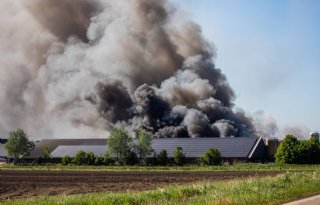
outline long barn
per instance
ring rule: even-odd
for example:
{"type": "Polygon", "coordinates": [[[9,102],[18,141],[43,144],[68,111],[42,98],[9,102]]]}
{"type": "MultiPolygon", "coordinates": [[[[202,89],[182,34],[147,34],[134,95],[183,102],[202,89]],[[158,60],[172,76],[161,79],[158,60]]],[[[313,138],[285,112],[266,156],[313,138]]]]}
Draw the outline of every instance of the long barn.
{"type": "MultiPolygon", "coordinates": [[[[198,158],[210,148],[217,148],[225,160],[234,161],[263,161],[266,156],[266,147],[263,138],[247,137],[243,137],[241,138],[165,138],[153,139],[152,146],[155,152],[158,153],[163,149],[167,151],[169,157],[173,157],[174,150],[178,147],[182,147],[183,151],[188,159],[192,160],[198,158]]],[[[36,147],[27,158],[34,159],[41,157],[45,146],[48,146],[52,156],[54,159],[58,160],[67,155],[73,157],[80,150],[87,152],[92,152],[96,155],[102,155],[108,151],[107,139],[45,139],[36,143],[36,147]]]]}

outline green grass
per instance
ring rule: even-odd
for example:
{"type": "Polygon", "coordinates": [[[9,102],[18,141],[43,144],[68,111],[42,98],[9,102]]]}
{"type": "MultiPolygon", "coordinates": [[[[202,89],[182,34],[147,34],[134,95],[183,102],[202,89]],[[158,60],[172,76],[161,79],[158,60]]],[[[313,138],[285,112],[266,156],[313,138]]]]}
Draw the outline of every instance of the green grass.
{"type": "Polygon", "coordinates": [[[23,166],[5,165],[0,166],[0,170],[39,170],[62,171],[300,171],[315,171],[320,170],[320,165],[292,165],[286,164],[282,165],[274,164],[247,163],[234,163],[236,164],[225,166],[199,166],[195,165],[177,166],[65,166],[56,164],[43,166],[35,166],[27,165],[23,166]]]}
{"type": "Polygon", "coordinates": [[[181,186],[172,186],[162,189],[151,191],[119,193],[102,193],[79,195],[42,197],[38,198],[18,200],[4,201],[3,204],[10,204],[14,205],[27,204],[58,204],[62,205],[69,204],[81,204],[85,205],[102,204],[125,204],[129,205],[146,204],[195,204],[226,205],[230,204],[243,205],[249,204],[253,205],[270,204],[278,204],[313,195],[320,193],[320,171],[306,172],[287,173],[272,177],[254,178],[211,183],[203,183],[181,186]]]}

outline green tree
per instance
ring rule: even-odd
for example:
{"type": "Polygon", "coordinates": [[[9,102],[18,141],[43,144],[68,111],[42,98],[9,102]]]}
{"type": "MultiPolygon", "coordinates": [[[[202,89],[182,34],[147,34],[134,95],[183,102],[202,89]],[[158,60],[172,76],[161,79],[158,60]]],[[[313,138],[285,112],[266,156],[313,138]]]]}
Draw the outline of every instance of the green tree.
{"type": "Polygon", "coordinates": [[[105,157],[96,155],[95,158],[94,165],[102,165],[103,163],[104,158],[105,157]]]}
{"type": "Polygon", "coordinates": [[[214,148],[209,148],[207,152],[203,154],[201,158],[200,159],[200,163],[204,165],[220,165],[222,162],[222,158],[220,153],[218,149],[214,148]]]}
{"type": "Polygon", "coordinates": [[[66,155],[67,156],[63,156],[62,159],[62,164],[65,165],[71,164],[73,160],[71,157],[66,155]]]}
{"type": "Polygon", "coordinates": [[[153,156],[149,158],[147,158],[147,164],[149,164],[153,166],[157,165],[157,155],[155,151],[153,151],[151,155],[153,156]]]}
{"type": "Polygon", "coordinates": [[[177,165],[182,166],[185,162],[186,158],[184,152],[183,154],[183,150],[182,147],[176,147],[176,149],[173,154],[173,156],[174,160],[177,165]]]}
{"type": "Polygon", "coordinates": [[[313,138],[310,138],[312,139],[300,141],[298,148],[298,153],[297,162],[295,163],[302,164],[316,164],[320,162],[320,144],[318,140],[313,138]]]}
{"type": "Polygon", "coordinates": [[[86,152],[82,151],[84,150],[79,150],[76,154],[74,158],[73,159],[73,163],[77,165],[86,165],[87,163],[86,152]]]}
{"type": "Polygon", "coordinates": [[[17,129],[16,131],[13,131],[9,133],[8,141],[7,142],[5,146],[5,147],[7,151],[8,155],[14,158],[14,163],[16,163],[18,159],[22,158],[24,156],[29,155],[31,150],[33,150],[35,146],[33,142],[28,139],[28,135],[21,129],[17,129]]]}
{"type": "Polygon", "coordinates": [[[86,153],[86,160],[85,160],[87,165],[94,165],[95,163],[96,157],[94,153],[93,152],[90,152],[86,153]]]}
{"type": "Polygon", "coordinates": [[[276,163],[284,164],[282,163],[288,164],[292,164],[297,163],[298,159],[300,142],[297,139],[297,138],[292,135],[287,135],[284,139],[280,144],[275,154],[276,163]]]}
{"type": "Polygon", "coordinates": [[[128,165],[134,165],[139,163],[139,160],[136,153],[134,151],[130,151],[128,155],[126,156],[125,160],[125,164],[128,165]]]}
{"type": "Polygon", "coordinates": [[[114,164],[114,162],[110,156],[110,154],[109,153],[105,153],[103,157],[103,164],[106,165],[111,165],[113,162],[114,164]]]}
{"type": "Polygon", "coordinates": [[[137,153],[141,164],[146,164],[147,157],[151,155],[153,151],[152,146],[152,135],[148,133],[141,129],[139,131],[138,138],[137,153]]]}
{"type": "Polygon", "coordinates": [[[168,164],[169,158],[168,160],[168,155],[166,150],[161,150],[157,156],[157,162],[159,165],[163,165],[164,166],[168,164]]]}
{"type": "Polygon", "coordinates": [[[114,128],[111,132],[107,141],[108,143],[108,145],[109,151],[111,155],[116,157],[116,159],[120,164],[124,164],[128,155],[130,155],[130,154],[132,150],[132,145],[133,141],[131,137],[129,135],[127,131],[122,128],[114,128]]]}
{"type": "Polygon", "coordinates": [[[48,145],[46,145],[42,153],[43,157],[43,162],[46,163],[51,163],[52,162],[52,158],[48,145]]]}

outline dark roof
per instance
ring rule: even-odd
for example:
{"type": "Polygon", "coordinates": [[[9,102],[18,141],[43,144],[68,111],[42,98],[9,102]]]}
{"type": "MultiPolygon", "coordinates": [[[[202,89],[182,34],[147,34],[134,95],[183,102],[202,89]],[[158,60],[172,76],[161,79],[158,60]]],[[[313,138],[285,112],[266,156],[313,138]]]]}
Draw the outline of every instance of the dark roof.
{"type": "MultiPolygon", "coordinates": [[[[155,152],[158,153],[164,148],[167,152],[169,157],[173,157],[173,153],[177,146],[182,147],[187,157],[192,158],[196,158],[200,156],[208,150],[208,149],[213,147],[218,149],[224,158],[264,158],[264,143],[262,139],[258,138],[249,137],[247,138],[243,137],[241,138],[169,138],[153,139],[152,146],[155,152]],[[257,155],[256,152],[260,152],[257,155]],[[261,149],[263,152],[262,154],[261,149]]],[[[83,150],[87,152],[91,151],[98,155],[103,155],[107,150],[106,142],[102,144],[98,145],[91,146],[94,144],[88,145],[89,144],[75,145],[68,146],[62,145],[58,146],[52,153],[52,157],[58,158],[62,157],[66,155],[70,156],[74,156],[78,150],[83,150]]]]}
{"type": "Polygon", "coordinates": [[[264,140],[261,138],[259,138],[250,152],[249,156],[248,157],[248,158],[253,159],[261,159],[265,158],[266,154],[266,146],[264,140]]]}
{"type": "Polygon", "coordinates": [[[161,139],[153,140],[153,146],[154,150],[158,153],[161,149],[165,149],[170,157],[172,157],[173,153],[177,146],[182,147],[184,152],[186,153],[186,157],[195,158],[200,156],[210,148],[216,148],[221,152],[222,157],[229,158],[247,158],[249,154],[256,142],[260,138],[246,137],[240,138],[165,138],[161,139]]]}
{"type": "Polygon", "coordinates": [[[62,158],[63,156],[67,156],[74,157],[79,150],[81,150],[87,152],[92,152],[96,155],[99,156],[103,156],[105,152],[106,154],[107,148],[107,146],[105,145],[59,145],[51,154],[52,158],[62,158]]]}
{"type": "Polygon", "coordinates": [[[37,158],[42,156],[42,153],[46,145],[47,146],[48,146],[50,152],[51,152],[61,145],[105,145],[106,143],[106,138],[101,138],[93,139],[95,138],[91,139],[44,139],[39,141],[35,143],[35,148],[30,154],[27,158],[37,158]]]}

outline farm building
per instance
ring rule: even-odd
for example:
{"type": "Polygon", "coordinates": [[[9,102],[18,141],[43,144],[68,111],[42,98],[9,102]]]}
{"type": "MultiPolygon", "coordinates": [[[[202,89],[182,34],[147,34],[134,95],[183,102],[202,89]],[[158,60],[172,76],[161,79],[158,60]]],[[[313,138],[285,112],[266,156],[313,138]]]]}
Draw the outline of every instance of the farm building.
{"type": "Polygon", "coordinates": [[[5,144],[0,144],[0,158],[5,157],[7,156],[5,146],[5,144]]]}
{"type": "MultiPolygon", "coordinates": [[[[167,152],[169,157],[173,157],[173,153],[176,147],[182,147],[186,156],[189,160],[193,160],[197,158],[207,151],[208,149],[213,147],[218,149],[225,160],[234,161],[264,161],[266,154],[266,147],[263,138],[246,137],[241,138],[165,138],[153,139],[152,146],[155,152],[158,153],[164,148],[167,152]]],[[[41,157],[45,146],[48,146],[52,156],[56,161],[67,155],[73,157],[77,151],[82,150],[86,152],[92,152],[96,155],[103,155],[108,150],[107,139],[46,139],[36,142],[36,147],[27,158],[30,159],[35,159],[41,157]]]]}
{"type": "Polygon", "coordinates": [[[7,155],[5,147],[6,140],[5,139],[1,139],[0,137],[0,164],[6,163],[7,161],[7,157],[6,157],[7,155]]]}

